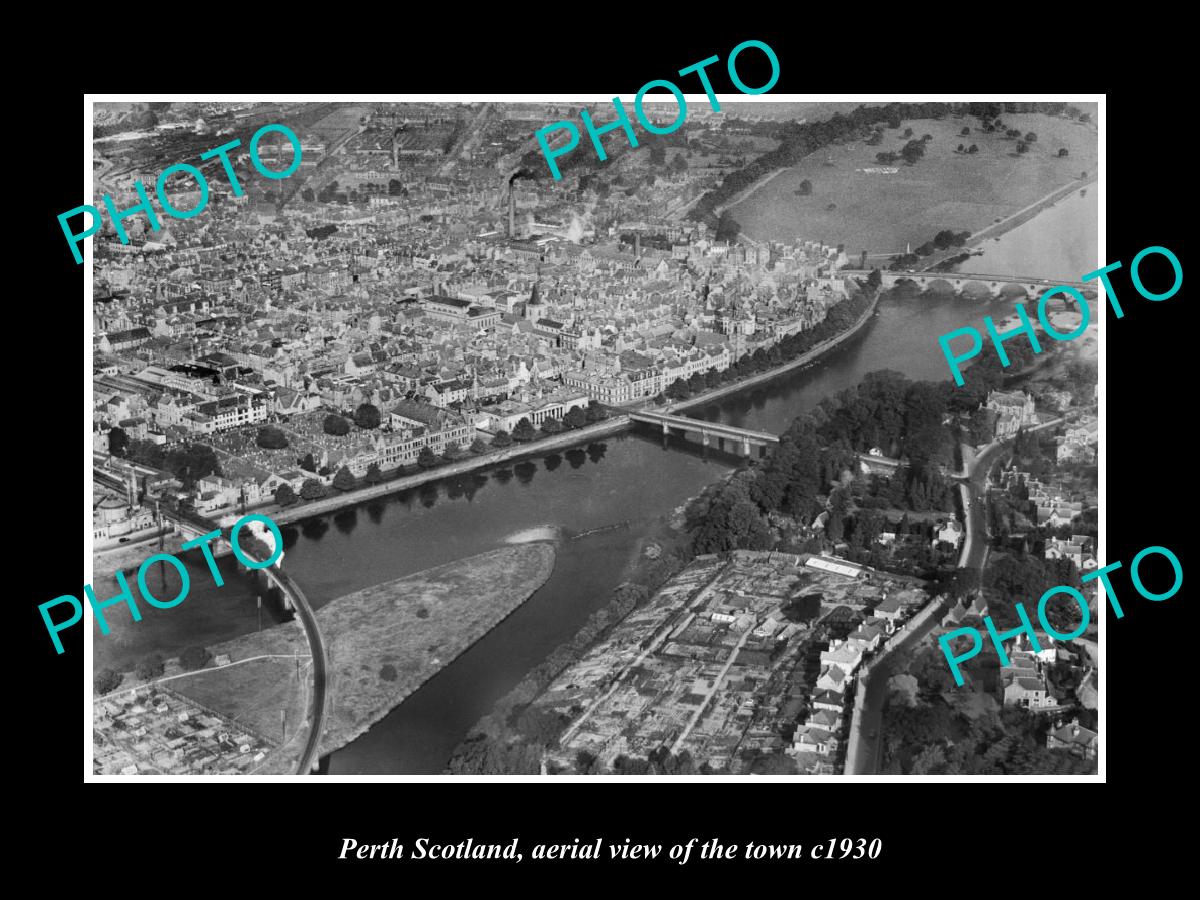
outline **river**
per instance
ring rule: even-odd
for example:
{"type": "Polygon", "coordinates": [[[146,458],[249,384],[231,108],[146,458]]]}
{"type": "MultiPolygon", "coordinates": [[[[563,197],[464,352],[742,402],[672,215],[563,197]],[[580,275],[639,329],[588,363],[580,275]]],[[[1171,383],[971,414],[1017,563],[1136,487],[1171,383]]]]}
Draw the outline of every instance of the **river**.
{"type": "Polygon", "coordinates": [[[1079,281],[1082,275],[1098,269],[1107,263],[1097,253],[1098,238],[1097,187],[1093,184],[1087,188],[1085,194],[1076,191],[1039,214],[996,239],[986,241],[978,248],[984,251],[982,255],[971,257],[957,267],[958,271],[970,273],[1030,275],[1041,278],[1079,281]]]}
{"type": "Polygon", "coordinates": [[[810,410],[824,398],[859,383],[867,372],[890,368],[914,379],[938,380],[952,376],[936,339],[941,334],[971,324],[983,331],[982,317],[991,314],[997,321],[1013,312],[1011,299],[965,301],[958,296],[891,291],[880,300],[875,317],[862,332],[818,360],[809,368],[798,369],[754,389],[688,410],[689,416],[754,429],[778,432],[784,430],[798,413],[810,410]]]}
{"type": "MultiPolygon", "coordinates": [[[[713,452],[706,457],[698,444],[677,436],[665,450],[660,436],[642,427],[581,448],[437,482],[284,527],[287,568],[317,607],[349,592],[496,547],[520,531],[547,523],[564,529],[554,575],[529,601],[366,733],[325,761],[329,773],[438,773],[471,726],[553,648],[569,638],[625,577],[653,524],[738,463],[737,458],[713,452]]],[[[957,297],[892,292],[882,297],[877,314],[858,334],[807,368],[690,412],[693,416],[777,432],[826,396],[858,383],[867,372],[888,367],[914,378],[950,377],[935,336],[984,316],[1008,314],[1010,301],[970,302],[957,297]]],[[[94,638],[97,666],[136,660],[154,651],[173,656],[190,643],[211,644],[257,628],[254,581],[234,571],[230,557],[219,561],[227,584],[214,588],[201,558],[191,562],[192,592],[185,603],[169,611],[144,607],[142,622],[114,621],[112,636],[94,638]]],[[[284,614],[271,599],[263,606],[264,628],[283,619],[284,614]]]]}

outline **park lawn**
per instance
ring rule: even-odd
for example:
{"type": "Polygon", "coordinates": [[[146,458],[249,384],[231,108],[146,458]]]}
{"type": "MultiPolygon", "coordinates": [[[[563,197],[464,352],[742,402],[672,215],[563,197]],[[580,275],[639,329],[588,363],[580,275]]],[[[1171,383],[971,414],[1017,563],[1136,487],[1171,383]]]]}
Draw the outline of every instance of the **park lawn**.
{"type": "Polygon", "coordinates": [[[1073,121],[1033,113],[1001,116],[1005,126],[1039,135],[1027,154],[1017,156],[1015,140],[980,131],[977,117],[906,120],[899,130],[885,129],[883,142],[875,147],[860,141],[828,147],[833,163],[827,166],[825,150],[814,153],[730,209],[748,236],[762,240],[819,240],[832,245],[844,243],[852,257],[865,248],[869,253],[897,252],[927,242],[941,229],[976,231],[1027,206],[1056,189],[1078,179],[1083,171],[1094,173],[1097,165],[1097,140],[1094,128],[1073,121]],[[876,152],[897,151],[909,140],[901,137],[906,127],[913,128],[915,139],[931,133],[924,158],[911,167],[899,160],[896,174],[869,174],[855,169],[878,167],[876,152]],[[813,194],[803,197],[793,193],[805,178],[813,183],[813,194]],[[977,154],[963,155],[954,152],[959,143],[979,146],[977,154]],[[1059,147],[1067,147],[1070,156],[1059,160],[1056,155],[1059,147]],[[959,136],[962,127],[971,127],[971,136],[959,136]]]}

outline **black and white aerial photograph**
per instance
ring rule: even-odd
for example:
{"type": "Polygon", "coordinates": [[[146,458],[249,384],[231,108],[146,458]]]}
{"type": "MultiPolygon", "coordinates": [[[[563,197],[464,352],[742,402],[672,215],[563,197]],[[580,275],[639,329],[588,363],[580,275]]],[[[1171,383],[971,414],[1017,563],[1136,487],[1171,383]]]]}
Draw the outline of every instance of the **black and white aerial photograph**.
{"type": "Polygon", "coordinates": [[[689,81],[685,113],[664,89],[638,102],[478,99],[91,102],[91,197],[62,224],[61,254],[91,285],[90,592],[76,591],[83,618],[70,627],[71,603],[43,610],[48,649],[70,630],[86,634],[91,673],[89,778],[477,776],[780,776],[807,781],[1098,774],[1100,580],[1100,359],[1103,100],[823,100],[721,91],[719,109],[689,81]]]}

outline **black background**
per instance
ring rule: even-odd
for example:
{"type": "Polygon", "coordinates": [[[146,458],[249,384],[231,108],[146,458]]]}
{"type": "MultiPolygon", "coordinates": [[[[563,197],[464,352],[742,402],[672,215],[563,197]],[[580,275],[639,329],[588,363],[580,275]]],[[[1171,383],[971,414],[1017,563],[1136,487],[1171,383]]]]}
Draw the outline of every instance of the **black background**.
{"type": "MultiPolygon", "coordinates": [[[[398,888],[418,872],[504,887],[548,873],[559,890],[575,892],[606,871],[635,889],[649,871],[706,887],[736,874],[750,890],[795,891],[855,887],[910,871],[922,879],[900,889],[969,892],[991,883],[1013,891],[1059,890],[1090,881],[1112,860],[1171,860],[1173,798],[1190,776],[1187,587],[1162,604],[1138,598],[1128,580],[1128,563],[1140,549],[1157,543],[1173,550],[1190,573],[1185,517],[1194,501],[1192,331],[1185,322],[1186,288],[1160,304],[1141,299],[1128,281],[1128,261],[1146,245],[1172,248],[1187,270],[1183,224],[1195,176],[1165,19],[1144,35],[1125,27],[1099,35],[1082,32],[1084,13],[977,25],[960,13],[890,13],[846,12],[846,20],[818,23],[796,6],[797,21],[785,28],[757,26],[753,9],[693,36],[648,25],[635,8],[595,8],[596,23],[543,20],[536,35],[524,16],[456,35],[452,21],[426,26],[397,12],[364,44],[374,26],[343,24],[356,37],[342,41],[310,21],[301,35],[268,26],[239,35],[205,35],[199,42],[239,43],[237,64],[187,54],[170,75],[141,57],[90,72],[84,89],[135,94],[162,92],[603,92],[630,102],[639,86],[717,53],[710,75],[717,93],[733,93],[723,67],[729,50],[745,38],[763,39],[778,53],[782,75],[770,94],[817,92],[995,94],[1001,100],[1038,92],[1107,92],[1107,255],[1126,264],[1112,277],[1126,317],[1107,316],[1106,561],[1126,564],[1112,579],[1127,615],[1107,618],[1106,706],[1099,724],[1107,739],[1106,784],[1028,783],[744,783],[489,783],[272,785],[130,787],[83,784],[85,730],[81,728],[82,627],[63,635],[67,653],[56,657],[35,607],[55,595],[81,593],[78,493],[80,368],[87,397],[91,358],[78,358],[82,267],[75,264],[55,216],[78,205],[83,95],[71,84],[39,101],[23,162],[39,177],[9,177],[28,195],[8,215],[33,232],[8,245],[28,319],[18,313],[9,328],[19,355],[9,396],[26,410],[10,417],[11,480],[33,482],[34,496],[10,503],[10,569],[19,587],[8,603],[23,661],[9,669],[9,769],[36,843],[62,860],[107,861],[103,875],[167,890],[157,875],[190,870],[219,885],[228,866],[254,882],[323,884],[330,875],[354,886],[363,875],[398,888]],[[884,852],[873,862],[670,864],[601,863],[532,864],[527,856],[533,843],[595,840],[671,845],[691,838],[811,844],[844,837],[883,838],[884,852]],[[510,840],[519,835],[527,860],[520,865],[337,861],[343,837],[377,843],[427,836],[437,843],[510,840]]],[[[757,50],[738,57],[745,83],[763,84],[768,73],[757,50]]],[[[1165,561],[1152,559],[1142,574],[1151,589],[1170,582],[1165,561]]],[[[1170,283],[1165,261],[1150,259],[1143,270],[1147,285],[1170,283]]],[[[691,76],[677,80],[687,93],[700,90],[691,76]]]]}

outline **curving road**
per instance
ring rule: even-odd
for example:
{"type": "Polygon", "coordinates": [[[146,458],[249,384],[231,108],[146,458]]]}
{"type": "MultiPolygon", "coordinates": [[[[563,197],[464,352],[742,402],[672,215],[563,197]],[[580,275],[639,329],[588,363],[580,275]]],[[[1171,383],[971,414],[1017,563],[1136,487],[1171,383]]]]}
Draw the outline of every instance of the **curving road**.
{"type": "Polygon", "coordinates": [[[996,441],[986,446],[977,456],[970,445],[963,444],[962,449],[965,473],[960,482],[966,531],[958,567],[972,569],[981,573],[985,562],[988,546],[986,507],[986,482],[991,466],[1004,442],[996,441]]]}
{"type": "Polygon", "coordinates": [[[886,704],[887,684],[891,677],[904,669],[908,661],[908,652],[938,625],[949,604],[944,601],[939,603],[931,601],[907,623],[905,633],[870,663],[868,668],[860,672],[856,678],[855,706],[847,742],[847,751],[843,772],[850,775],[871,775],[879,773],[883,748],[882,721],[883,709],[886,704]]]}
{"type": "MultiPolygon", "coordinates": [[[[994,440],[975,455],[975,449],[965,443],[961,445],[965,472],[955,474],[963,493],[964,514],[966,529],[966,535],[958,564],[958,568],[969,568],[982,572],[988,549],[988,538],[986,512],[986,487],[989,472],[999,449],[1012,441],[1012,437],[994,440]]],[[[1075,409],[1064,415],[1026,429],[1027,433],[1034,433],[1074,419],[1087,410],[1075,409]]]]}

